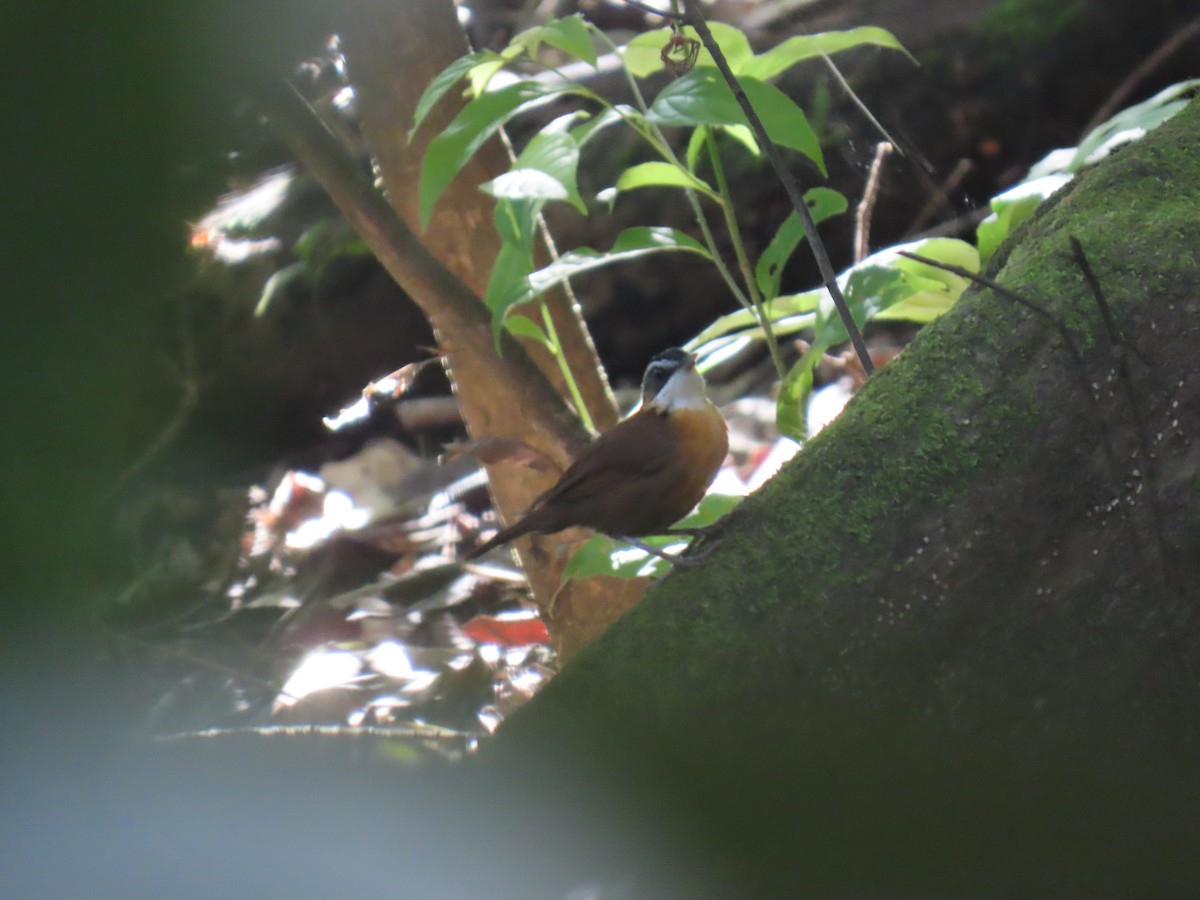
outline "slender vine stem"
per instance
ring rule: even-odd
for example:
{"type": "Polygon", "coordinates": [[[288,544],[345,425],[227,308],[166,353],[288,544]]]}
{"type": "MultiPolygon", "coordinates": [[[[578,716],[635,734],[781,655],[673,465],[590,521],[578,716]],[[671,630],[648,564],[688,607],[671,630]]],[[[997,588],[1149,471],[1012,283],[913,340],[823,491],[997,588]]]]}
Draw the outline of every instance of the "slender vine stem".
{"type": "MultiPolygon", "coordinates": [[[[621,69],[641,117],[628,116],[620,107],[599,95],[584,89],[581,95],[616,113],[665,161],[687,172],[686,168],[678,159],[662,131],[648,119],[649,107],[635,77],[623,64],[621,69]]],[[[755,307],[738,283],[721,256],[713,233],[695,190],[685,187],[683,189],[714,264],[739,305],[748,310],[755,311],[755,307]]],[[[608,50],[619,58],[620,50],[607,34],[595,28],[593,32],[608,50]]],[[[547,67],[565,81],[571,80],[551,67],[547,67]]]]}
{"type": "MultiPolygon", "coordinates": [[[[739,305],[748,310],[755,311],[754,305],[738,283],[722,257],[696,191],[685,187],[684,191],[714,264],[739,305]]],[[[631,119],[625,118],[637,132],[645,138],[664,160],[686,172],[686,167],[681,163],[661,131],[654,123],[648,120],[649,107],[635,78],[625,65],[621,68],[637,107],[644,117],[636,125],[631,119]]],[[[596,29],[595,33],[611,52],[619,56],[620,50],[603,31],[596,29]]]]}
{"type": "MultiPolygon", "coordinates": [[[[595,424],[572,371],[567,361],[545,297],[541,295],[537,301],[549,343],[548,347],[554,358],[582,423],[589,432],[596,433],[595,424]]],[[[544,247],[552,262],[557,262],[560,257],[556,244],[543,214],[539,211],[536,215],[536,224],[544,247]]],[[[501,127],[498,132],[511,166],[517,163],[517,154],[506,129],[501,127]]],[[[568,298],[572,303],[576,302],[570,282],[566,280],[562,287],[568,298]]]]}
{"type": "Polygon", "coordinates": [[[712,34],[696,0],[683,0],[685,13],[684,21],[696,31],[734,95],[759,143],[766,154],[782,183],[802,224],[806,238],[817,262],[823,281],[837,309],[864,370],[868,375],[873,374],[874,368],[861,334],[837,281],[833,267],[796,180],[788,169],[776,144],[770,139],[762,122],[730,67],[728,62],[712,34]]]}
{"type": "Polygon", "coordinates": [[[713,130],[704,125],[705,130],[704,137],[718,190],[722,198],[721,207],[740,270],[772,359],[781,380],[786,374],[786,369],[773,328],[772,323],[761,293],[742,239],[728,182],[713,130]]]}
{"type": "Polygon", "coordinates": [[[547,336],[553,349],[553,355],[562,373],[577,412],[586,428],[594,433],[596,429],[576,381],[571,372],[562,349],[559,337],[547,304],[541,297],[538,302],[547,336]]]}

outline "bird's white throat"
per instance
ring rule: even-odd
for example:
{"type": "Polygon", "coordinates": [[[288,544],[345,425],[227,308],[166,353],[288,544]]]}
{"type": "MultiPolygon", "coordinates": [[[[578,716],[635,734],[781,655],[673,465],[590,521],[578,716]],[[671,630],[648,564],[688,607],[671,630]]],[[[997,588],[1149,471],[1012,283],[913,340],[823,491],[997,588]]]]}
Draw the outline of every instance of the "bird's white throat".
{"type": "Polygon", "coordinates": [[[652,406],[664,412],[680,409],[704,409],[708,402],[703,378],[693,367],[679,369],[671,375],[666,383],[651,402],[652,406]]]}

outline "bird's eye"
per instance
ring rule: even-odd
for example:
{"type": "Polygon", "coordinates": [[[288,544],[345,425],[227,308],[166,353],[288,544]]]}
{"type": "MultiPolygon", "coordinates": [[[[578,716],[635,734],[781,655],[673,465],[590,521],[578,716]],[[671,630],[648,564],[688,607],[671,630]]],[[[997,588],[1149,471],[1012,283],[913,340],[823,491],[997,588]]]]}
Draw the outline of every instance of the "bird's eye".
{"type": "Polygon", "coordinates": [[[650,398],[655,397],[671,377],[677,367],[662,365],[651,365],[645,375],[643,386],[644,394],[650,398]]]}

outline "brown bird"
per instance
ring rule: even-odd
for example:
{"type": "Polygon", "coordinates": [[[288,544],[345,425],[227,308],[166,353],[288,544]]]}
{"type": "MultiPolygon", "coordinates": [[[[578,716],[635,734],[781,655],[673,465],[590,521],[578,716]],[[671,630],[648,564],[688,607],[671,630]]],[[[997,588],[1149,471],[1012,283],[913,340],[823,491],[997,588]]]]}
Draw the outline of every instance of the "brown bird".
{"type": "Polygon", "coordinates": [[[528,533],[552,534],[569,527],[582,526],[615,538],[627,539],[663,533],[692,510],[706,492],[726,456],[728,445],[727,427],[719,411],[707,397],[703,378],[695,367],[695,357],[681,349],[673,347],[656,355],[648,364],[643,380],[641,405],[637,411],[598,437],[546,492],[541,494],[523,517],[468,554],[470,560],[528,533]]]}

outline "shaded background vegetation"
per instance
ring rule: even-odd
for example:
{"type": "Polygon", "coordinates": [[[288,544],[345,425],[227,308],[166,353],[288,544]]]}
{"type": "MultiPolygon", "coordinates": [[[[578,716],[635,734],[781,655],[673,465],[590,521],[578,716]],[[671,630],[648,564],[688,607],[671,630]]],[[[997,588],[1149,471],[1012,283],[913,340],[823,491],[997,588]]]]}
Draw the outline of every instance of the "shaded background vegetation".
{"type": "MultiPolygon", "coordinates": [[[[84,758],[96,757],[89,738],[119,729],[141,711],[102,682],[90,681],[94,658],[73,653],[90,628],[91,612],[129,574],[126,548],[112,526],[112,508],[99,502],[117,474],[171,412],[178,394],[160,367],[164,301],[190,276],[183,254],[187,220],[199,214],[226,185],[229,148],[243,144],[254,118],[238,106],[267,78],[288,71],[336,26],[328,3],[170,4],[137,1],[118,5],[12,4],[2,15],[6,160],[2,192],[6,270],[0,282],[5,371],[2,506],[6,515],[3,690],[7,751],[17,740],[46,734],[46,746],[88,745],[84,758]]],[[[989,41],[1032,34],[1019,19],[966,43],[951,43],[926,62],[949,74],[939,82],[944,95],[912,97],[890,116],[915,132],[922,115],[937,118],[950,109],[977,109],[979,117],[951,133],[966,143],[1003,128],[1005,156],[989,157],[969,189],[978,199],[1057,143],[1070,143],[1114,83],[1164,36],[1163,23],[1182,14],[1184,4],[1112,4],[1111,10],[1140,8],[1140,25],[1109,34],[1113,55],[1096,58],[1052,37],[1004,59],[989,41]],[[1031,70],[1050,58],[1069,76],[1028,87],[1031,70]]],[[[921,146],[940,169],[964,151],[921,146]]],[[[631,314],[618,308],[603,314],[620,324],[631,314]]]]}
{"type": "MultiPolygon", "coordinates": [[[[185,223],[201,214],[247,161],[227,158],[231,148],[253,148],[260,127],[247,102],[266,80],[290,71],[336,28],[336,8],[321,3],[134,3],[115,8],[70,8],[62,4],[10,4],[4,14],[4,111],[9,176],[3,180],[6,272],[3,281],[6,455],[11,475],[2,482],[9,523],[10,582],[46,588],[38,602],[8,603],[9,613],[32,619],[56,615],[82,584],[121,572],[121,553],[112,543],[107,510],[97,519],[95,500],[174,409],[178,392],[162,365],[170,299],[190,277],[185,223]]],[[[921,22],[901,3],[855,7],[860,21],[890,27],[924,59],[919,73],[899,59],[883,59],[881,83],[863,85],[864,97],[901,139],[911,139],[935,167],[932,177],[910,162],[894,165],[876,213],[877,246],[903,233],[929,189],[961,157],[977,163],[951,203],[958,211],[991,195],[1052,146],[1072,142],[1113,85],[1185,18],[1187,3],[1046,4],[1026,1],[996,4],[969,35],[956,34],[922,51],[923,36],[940,33],[951,12],[937,6],[921,22]]],[[[721,301],[684,274],[664,276],[658,263],[640,272],[625,270],[595,288],[597,341],[618,372],[636,373],[649,351],[693,333],[690,316],[721,312],[721,301]],[[630,329],[646,315],[646,303],[656,303],[667,323],[660,329],[630,329]],[[685,298],[691,315],[679,312],[666,298],[685,298]],[[637,343],[645,331],[655,347],[637,343]]],[[[829,130],[831,162],[859,179],[869,157],[869,134],[847,133],[839,123],[829,130]]],[[[746,186],[750,232],[778,201],[772,188],[746,186]]],[[[1138,95],[1189,73],[1183,52],[1138,95]]],[[[840,7],[820,7],[811,27],[832,27],[840,7]]],[[[835,229],[829,238],[836,254],[850,245],[835,229]]],[[[796,271],[796,283],[812,283],[812,273],[796,271]]],[[[956,5],[953,18],[979,14],[956,5]]]]}
{"type": "Polygon", "coordinates": [[[118,7],[63,4],[9,4],[3,14],[4,106],[7,170],[3,185],[6,271],[3,290],[6,460],[4,507],[13,512],[6,552],[9,583],[25,589],[6,598],[7,612],[29,619],[59,618],[82,584],[96,584],[121,568],[106,539],[112,530],[93,503],[174,406],[177,392],[157,367],[163,300],[187,275],[185,224],[226,188],[223,154],[240,142],[235,106],[267,74],[285,71],[328,33],[330,23],[318,4],[168,4],[135,2],[118,7]]]}

